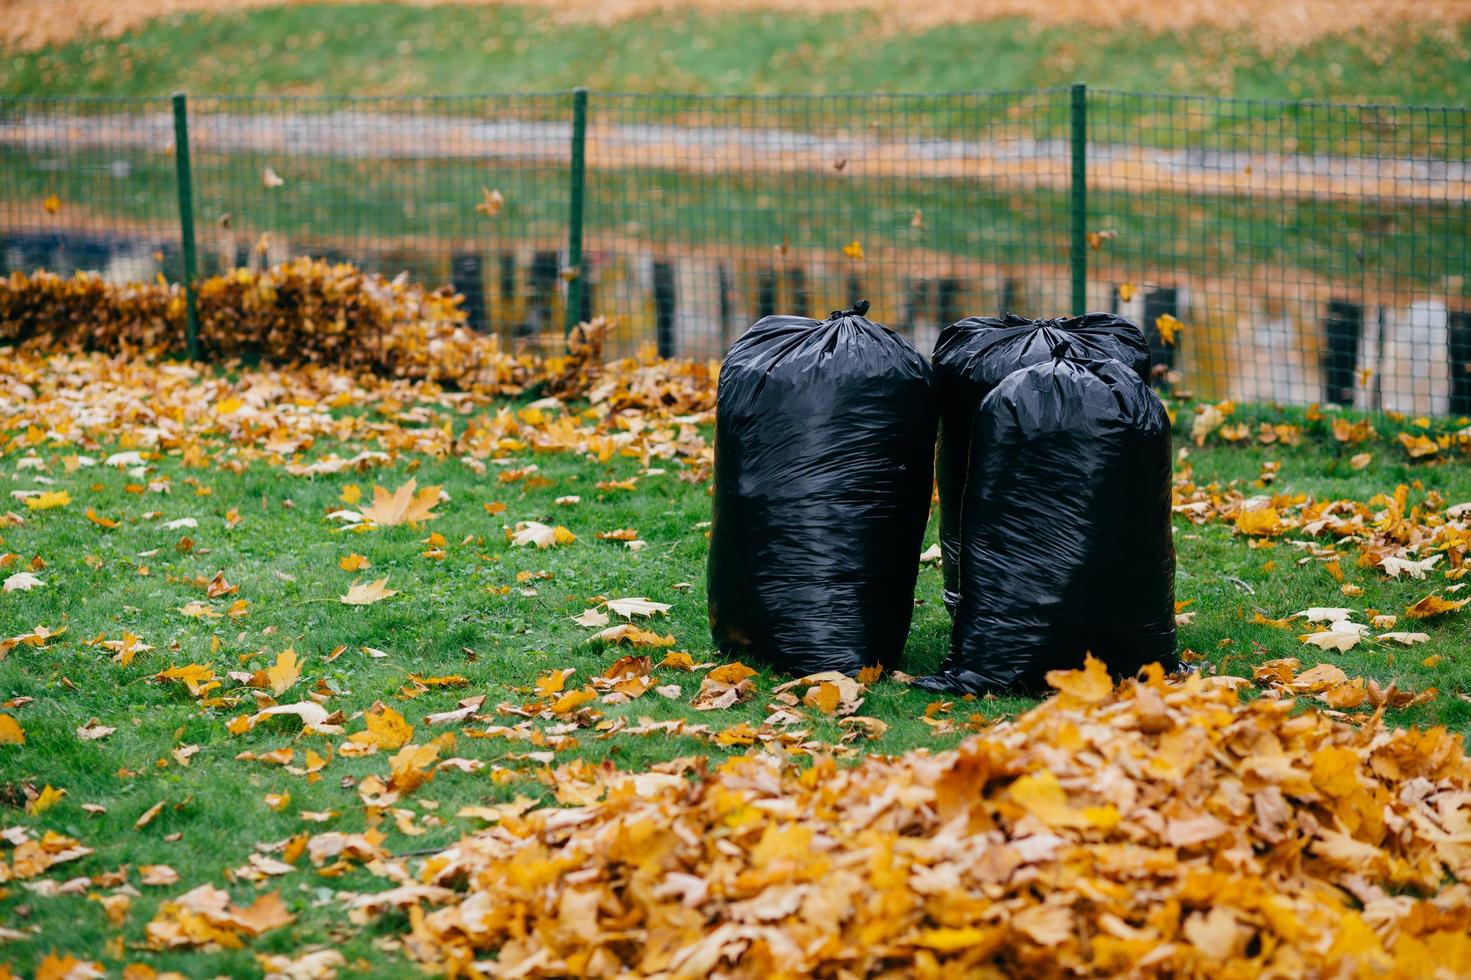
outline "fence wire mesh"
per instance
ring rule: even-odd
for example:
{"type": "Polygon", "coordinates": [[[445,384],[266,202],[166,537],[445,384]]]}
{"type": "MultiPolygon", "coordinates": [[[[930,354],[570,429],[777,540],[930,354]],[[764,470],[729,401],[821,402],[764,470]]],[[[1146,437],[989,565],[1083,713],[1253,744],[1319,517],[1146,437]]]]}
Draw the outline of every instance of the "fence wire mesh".
{"type": "Polygon", "coordinates": [[[551,333],[560,345],[562,322],[558,256],[567,241],[571,95],[391,98],[205,98],[189,100],[197,232],[204,276],[239,265],[257,267],[303,255],[348,262],[389,277],[401,274],[430,287],[450,282],[463,296],[470,326],[499,334],[508,345],[544,342],[551,333]]]}
{"type": "Polygon", "coordinates": [[[1467,283],[1469,219],[1465,110],[1299,104],[1162,96],[1106,91],[1089,93],[1089,224],[1099,247],[1089,256],[1089,305],[1128,313],[1151,331],[1157,358],[1175,374],[1179,390],[1249,401],[1320,402],[1416,413],[1471,413],[1471,386],[1467,283]],[[1156,324],[1163,315],[1182,323],[1172,345],[1164,343],[1156,324]]]}
{"type": "Polygon", "coordinates": [[[943,324],[978,311],[994,313],[1023,301],[1008,284],[1027,281],[1039,310],[1067,300],[1050,279],[1027,279],[1020,271],[1033,264],[1066,260],[1068,218],[1063,194],[1067,183],[1065,91],[940,96],[696,97],[593,95],[588,138],[588,241],[593,309],[611,308],[625,318],[624,346],[653,343],[661,353],[716,357],[756,318],[778,312],[820,317],[864,297],[872,302],[872,317],[905,333],[927,352],[943,324]]]}
{"type": "Polygon", "coordinates": [[[171,111],[169,99],[34,98],[0,100],[0,273],[44,268],[64,275],[78,270],[103,271],[117,281],[152,279],[160,273],[177,282],[182,275],[179,221],[173,159],[171,111]],[[156,120],[162,125],[143,132],[142,120],[156,120]]]}
{"type": "MultiPolygon", "coordinates": [[[[1089,308],[1129,313],[1150,332],[1163,385],[1205,397],[1289,403],[1328,402],[1428,414],[1471,414],[1471,304],[1467,273],[1471,220],[1466,110],[1257,102],[1063,88],[940,95],[713,97],[593,93],[586,101],[585,170],[574,167],[574,93],[480,97],[354,98],[211,97],[187,101],[199,275],[309,254],[461,291],[471,324],[513,347],[555,349],[567,322],[605,314],[618,322],[613,351],[716,358],[756,318],[777,311],[818,316],[866,297],[875,316],[928,351],[943,324],[971,314],[1065,315],[1080,294],[1089,308]],[[580,225],[580,261],[568,248],[580,225]]],[[[168,99],[30,99],[0,99],[0,271],[94,271],[115,281],[182,277],[173,116],[168,99]]]]}

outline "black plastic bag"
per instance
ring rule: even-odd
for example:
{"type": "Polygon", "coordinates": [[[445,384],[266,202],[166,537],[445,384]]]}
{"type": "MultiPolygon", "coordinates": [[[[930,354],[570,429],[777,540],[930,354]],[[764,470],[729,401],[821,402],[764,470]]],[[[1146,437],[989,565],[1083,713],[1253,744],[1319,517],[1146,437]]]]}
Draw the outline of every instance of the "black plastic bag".
{"type": "Polygon", "coordinates": [[[961,693],[1041,690],[1047,670],[1079,668],[1090,651],[1120,677],[1158,660],[1168,671],[1176,669],[1174,606],[1175,557],[1171,529],[1171,427],[1163,404],[1138,373],[1114,360],[1076,359],[1065,355],[1065,342],[1057,357],[1011,374],[980,404],[972,432],[970,465],[963,506],[960,596],[953,623],[950,653],[939,674],[919,681],[926,688],[961,693]]]}
{"type": "Polygon", "coordinates": [[[899,335],[865,318],[867,302],[822,321],[792,316],[764,317],[732,346],[721,368],[717,397],[713,513],[708,571],[709,616],[714,644],[728,657],[759,661],[797,675],[833,670],[851,674],[870,664],[895,664],[907,640],[924,529],[928,519],[938,407],[933,373],[924,357],[899,335]]]}
{"type": "Polygon", "coordinates": [[[971,442],[971,426],[980,402],[1011,372],[1050,359],[1057,345],[1067,340],[1074,355],[1118,359],[1147,382],[1151,371],[1149,346],[1140,327],[1128,318],[1106,313],[1090,313],[1077,317],[1033,321],[1012,313],[1000,318],[971,316],[942,329],[933,352],[933,364],[942,399],[936,474],[940,503],[940,538],[945,606],[953,613],[958,596],[961,513],[971,442]]]}

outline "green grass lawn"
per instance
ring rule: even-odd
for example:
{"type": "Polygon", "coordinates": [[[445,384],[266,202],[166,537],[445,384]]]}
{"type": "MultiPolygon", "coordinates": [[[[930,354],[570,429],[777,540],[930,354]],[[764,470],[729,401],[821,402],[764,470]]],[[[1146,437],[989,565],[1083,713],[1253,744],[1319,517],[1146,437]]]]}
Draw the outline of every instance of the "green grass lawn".
{"type": "Polygon", "coordinates": [[[855,91],[960,91],[1048,86],[1082,80],[1104,87],[1213,94],[1253,98],[1461,105],[1471,101],[1471,78],[1464,59],[1471,28],[1455,34],[1392,28],[1385,37],[1329,37],[1284,52],[1263,53],[1249,37],[1202,30],[1164,35],[1135,24],[1109,30],[1083,25],[1040,27],[1019,19],[954,25],[921,32],[885,31],[870,13],[819,16],[737,13],[714,17],[676,11],[624,20],[611,25],[560,22],[544,11],[508,6],[469,7],[364,4],[318,8],[303,6],[219,15],[190,14],[165,18],[115,40],[88,39],[33,53],[11,53],[0,61],[0,94],[163,94],[179,87],[197,93],[375,94],[546,91],[582,84],[600,90],[718,93],[843,93],[855,91]]]}
{"type": "MultiPolygon", "coordinates": [[[[46,470],[21,469],[18,449],[0,456],[6,489],[32,488],[42,474],[73,500],[0,531],[0,553],[14,553],[8,576],[39,555],[43,588],[0,594],[0,638],[42,625],[67,632],[41,649],[21,645],[0,662],[0,698],[35,700],[10,710],[25,728],[25,745],[0,745],[0,823],[75,836],[97,853],[51,872],[56,880],[148,864],[170,864],[181,878],[175,887],[143,887],[120,929],[84,894],[43,897],[14,882],[0,886],[0,923],[35,934],[0,947],[0,956],[25,975],[51,949],[118,964],[139,960],[194,976],[249,974],[255,952],[296,952],[312,943],[337,944],[364,975],[401,975],[406,966],[392,949],[375,946],[401,919],[362,929],[345,924],[334,891],[378,888],[366,872],[321,878],[308,865],[259,885],[231,885],[238,902],[277,887],[298,920],[237,951],[154,954],[142,948],[143,928],[160,900],[206,882],[224,886],[257,845],[308,831],[362,831],[370,820],[354,786],[386,769],[384,755],[333,759],[316,782],[235,755],[290,747],[323,752],[343,738],[301,737],[293,719],[268,719],[243,736],[228,733],[228,719],[255,709],[252,696],[229,679],[216,693],[242,697],[239,705],[204,708],[178,684],[149,680],[163,669],[197,663],[223,675],[267,667],[288,646],[304,658],[301,679],[278,699],[285,704],[317,691],[359,731],[359,713],[380,701],[405,715],[420,743],[456,725],[430,729],[422,719],[472,695],[486,695],[484,710],[534,701],[531,686],[550,671],[575,668],[569,690],[629,651],[596,645],[572,618],[605,598],[644,596],[672,605],[667,617],[642,622],[700,661],[713,660],[703,598],[708,486],[677,479],[681,465],[613,457],[608,462],[512,450],[483,477],[459,460],[406,451],[387,467],[312,478],[292,477],[260,457],[240,471],[189,468],[173,453],[149,460],[144,476],[102,466],[66,471],[65,452],[41,447],[46,470]],[[411,477],[449,493],[433,522],[356,534],[328,519],[349,484],[398,486],[411,477]],[[501,526],[522,519],[567,526],[578,540],[549,550],[510,547],[501,526]],[[195,619],[180,612],[218,571],[240,591],[208,603],[219,612],[237,598],[249,602],[242,618],[195,619]],[[336,601],[352,583],[385,577],[398,594],[374,605],[352,608],[336,601]],[[153,647],[122,668],[95,639],[118,640],[129,632],[153,647]],[[411,676],[461,675],[465,684],[404,697],[411,676]],[[39,816],[24,813],[25,791],[64,788],[66,796],[39,816]],[[502,483],[495,474],[533,463],[544,484],[502,483]],[[636,552],[596,534],[631,527],[648,545],[636,552]],[[86,742],[76,732],[93,718],[117,732],[86,742]],[[349,574],[338,562],[352,552],[366,556],[372,568],[349,574]],[[442,561],[423,556],[432,532],[445,539],[442,561]],[[632,479],[635,490],[598,490],[598,482],[632,479]],[[130,492],[127,487],[163,481],[172,492],[130,492]],[[167,531],[163,523],[188,516],[199,526],[167,531]],[[161,801],[164,809],[140,830],[134,822],[161,801]],[[88,509],[119,524],[105,529],[87,518],[88,509]],[[311,811],[335,813],[326,823],[303,822],[311,811]],[[290,794],[279,810],[268,805],[267,794],[290,794]],[[170,753],[198,745],[185,765],[170,753]]],[[[1177,522],[1178,596],[1195,616],[1180,632],[1180,646],[1199,653],[1203,667],[1245,676],[1264,659],[1294,656],[1417,691],[1435,685],[1441,694],[1428,704],[1389,713],[1392,721],[1471,732],[1471,671],[1464,614],[1399,627],[1429,631],[1430,641],[1409,649],[1365,642],[1346,654],[1327,654],[1299,642],[1297,631],[1250,624],[1255,612],[1277,619],[1314,605],[1397,612],[1448,582],[1392,580],[1345,557],[1346,581],[1364,592],[1349,599],[1319,562],[1302,564],[1288,543],[1253,549],[1227,525],[1177,522]]],[[[1319,422],[1298,447],[1214,444],[1188,453],[1196,483],[1249,486],[1269,460],[1282,464],[1273,492],[1361,500],[1412,483],[1412,502],[1432,489],[1452,503],[1471,499],[1471,472],[1464,464],[1412,465],[1392,442],[1375,443],[1373,463],[1359,471],[1319,422]]],[[[379,825],[393,854],[435,849],[482,825],[456,815],[461,807],[528,797],[549,801],[554,790],[534,743],[461,737],[448,754],[489,763],[482,773],[445,772],[397,805],[415,814],[409,835],[388,816],[379,825]]],[[[1032,703],[1018,698],[954,703],[932,719],[952,723],[940,731],[924,719],[935,698],[885,678],[871,687],[860,713],[887,722],[887,732],[861,749],[881,753],[951,746],[978,722],[1018,712],[1032,703]]],[[[593,705],[609,719],[686,719],[719,731],[742,722],[759,728],[779,678],[762,672],[755,698],[730,710],[698,713],[689,706],[702,674],[657,668],[657,683],[681,685],[679,698],[647,694],[624,705],[593,705]]],[[[599,737],[584,727],[556,752],[553,766],[577,759],[632,771],[680,757],[745,751],[679,735],[599,737]]],[[[920,674],[937,666],[949,634],[937,568],[922,570],[904,669],[920,674]]],[[[837,744],[845,729],[812,711],[803,727],[822,743],[837,744]]],[[[361,449],[321,440],[311,455],[361,449]]],[[[463,424],[435,411],[417,422],[463,424]]],[[[89,453],[100,458],[121,446],[102,443],[89,453]]]]}

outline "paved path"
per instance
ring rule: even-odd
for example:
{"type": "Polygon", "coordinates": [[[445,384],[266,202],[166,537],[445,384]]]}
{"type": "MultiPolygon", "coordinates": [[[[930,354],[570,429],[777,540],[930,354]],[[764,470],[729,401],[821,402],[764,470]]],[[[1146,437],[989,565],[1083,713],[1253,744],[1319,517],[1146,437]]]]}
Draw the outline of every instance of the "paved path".
{"type": "MultiPolygon", "coordinates": [[[[958,178],[1024,186],[1064,187],[1069,179],[1070,148],[1066,140],[1011,136],[979,119],[975,139],[940,139],[916,135],[910,140],[741,126],[650,124],[595,125],[588,130],[588,164],[594,168],[643,168],[706,173],[761,172],[866,178],[958,178]]],[[[572,130],[567,122],[429,114],[416,115],[354,109],[320,113],[260,114],[195,110],[189,123],[193,153],[249,153],[285,175],[293,155],[355,159],[461,159],[566,165],[572,130]]],[[[1471,198],[1471,166],[1467,162],[1405,157],[1367,157],[1239,151],[1213,148],[1167,149],[1096,141],[1087,146],[1090,187],[1099,189],[1429,203],[1463,203],[1471,198]]],[[[90,117],[28,113],[0,122],[0,145],[41,157],[80,151],[166,151],[174,135],[171,115],[160,112],[90,117]]]]}

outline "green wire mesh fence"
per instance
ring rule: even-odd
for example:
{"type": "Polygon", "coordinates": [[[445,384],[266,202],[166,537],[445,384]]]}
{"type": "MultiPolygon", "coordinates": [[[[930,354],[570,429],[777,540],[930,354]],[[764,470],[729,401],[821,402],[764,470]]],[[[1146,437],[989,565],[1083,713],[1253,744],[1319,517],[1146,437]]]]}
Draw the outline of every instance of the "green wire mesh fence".
{"type": "Polygon", "coordinates": [[[37,98],[20,100],[0,98],[0,271],[25,271],[40,266],[65,274],[75,270],[106,270],[109,277],[120,280],[151,279],[159,273],[176,282],[183,276],[171,109],[169,99],[37,98]]]}
{"type": "Polygon", "coordinates": [[[1471,413],[1471,300],[1467,280],[1471,219],[1466,110],[1301,104],[1158,96],[1107,91],[1090,93],[1088,113],[1089,226],[1099,247],[1089,257],[1088,304],[1131,314],[1152,332],[1157,356],[1186,386],[1205,395],[1259,401],[1338,403],[1366,409],[1456,415],[1471,413]],[[1155,325],[1165,315],[1182,324],[1172,345],[1165,345],[1155,325]]]}
{"type": "Polygon", "coordinates": [[[877,318],[928,350],[942,325],[969,314],[1064,315],[1082,306],[1130,314],[1152,335],[1161,385],[1204,397],[1291,403],[1326,402],[1427,414],[1471,414],[1471,297],[1467,274],[1471,219],[1466,110],[1260,102],[1070,88],[936,95],[716,97],[588,93],[426,98],[189,98],[187,194],[182,194],[174,111],[169,99],[0,99],[0,272],[87,269],[117,281],[186,277],[181,218],[192,216],[198,276],[310,254],[461,291],[471,324],[514,348],[555,348],[567,324],[605,314],[617,322],[612,352],[716,358],[755,318],[778,311],[819,316],[867,297],[877,318]]]}

